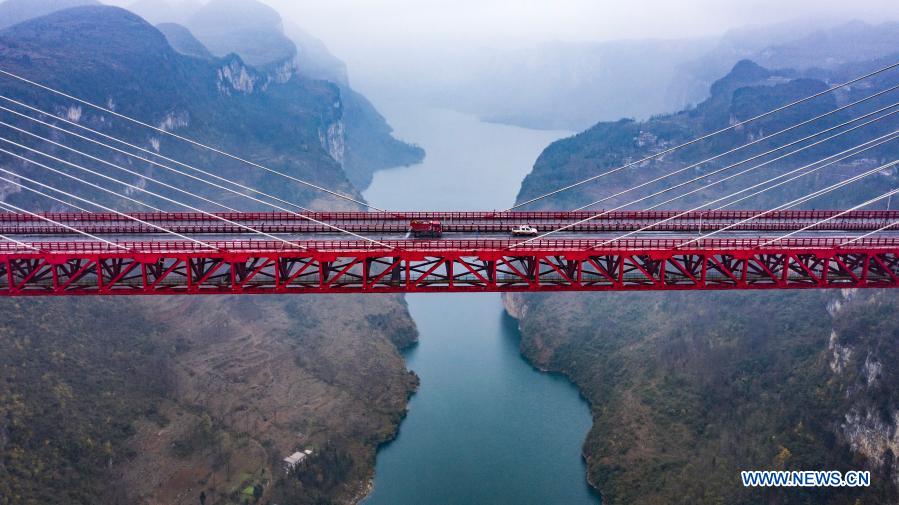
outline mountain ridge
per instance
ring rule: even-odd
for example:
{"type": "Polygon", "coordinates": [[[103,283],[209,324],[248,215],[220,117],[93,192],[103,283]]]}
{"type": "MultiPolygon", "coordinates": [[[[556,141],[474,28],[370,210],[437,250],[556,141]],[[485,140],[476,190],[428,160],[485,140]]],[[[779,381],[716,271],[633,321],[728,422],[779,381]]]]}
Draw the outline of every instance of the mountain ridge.
{"type": "MultiPolygon", "coordinates": [[[[83,297],[27,302],[0,299],[0,312],[16,315],[0,322],[0,503],[167,503],[197,499],[202,490],[210,503],[229,503],[236,490],[259,487],[264,500],[277,495],[298,504],[351,502],[372,476],[376,446],[394,436],[417,378],[406,370],[398,349],[415,341],[417,332],[401,297],[221,297],[100,299],[83,297]],[[309,447],[315,450],[308,467],[331,477],[321,481],[286,482],[280,459],[296,450],[309,447]]],[[[207,59],[184,56],[170,47],[165,36],[137,15],[111,6],[71,8],[0,30],[0,67],[184,136],[216,146],[254,162],[359,197],[331,153],[342,112],[335,84],[294,76],[282,82],[245,64],[238,55],[207,59]]],[[[306,207],[357,208],[230,160],[5,77],[3,94],[115,137],[306,207]]],[[[183,189],[247,210],[262,207],[235,195],[189,181],[153,166],[17,119],[19,126],[183,189]]],[[[140,210],[133,203],[114,199],[4,155],[4,168],[123,210],[140,210]]],[[[6,130],[4,137],[182,201],[185,197],[58,148],[6,130]]],[[[2,187],[6,200],[34,210],[61,210],[60,205],[2,187]]],[[[136,189],[131,196],[149,198],[136,189]]]]}
{"type": "MultiPolygon", "coordinates": [[[[641,503],[819,504],[893,503],[899,478],[890,463],[891,438],[899,426],[899,398],[893,392],[899,379],[893,366],[899,320],[887,315],[898,303],[893,292],[775,293],[716,292],[654,293],[505,294],[506,310],[520,321],[522,353],[539,368],[566,374],[590,402],[594,424],[584,444],[589,482],[601,492],[604,504],[641,503]],[[740,470],[806,470],[812,468],[871,471],[875,482],[870,489],[806,490],[748,489],[739,485],[740,470]],[[872,383],[865,370],[867,360],[882,371],[872,383]]],[[[831,71],[768,69],[744,60],[712,85],[710,98],[693,108],[640,121],[599,122],[586,131],[548,146],[523,182],[518,202],[663,150],[828,88],[829,82],[842,82],[890,63],[885,60],[850,63],[831,71]]],[[[540,202],[543,210],[578,207],[895,85],[895,76],[881,75],[837,94],[831,94],[602,179],[550,203],[540,202]]],[[[689,208],[897,128],[895,117],[825,148],[815,149],[729,183],[668,204],[661,208],[689,208]]],[[[768,208],[859,172],[899,156],[899,146],[892,143],[817,173],[813,181],[803,180],[741,203],[737,208],[768,208]]],[[[853,186],[852,190],[807,203],[804,208],[846,208],[899,183],[895,169],[853,186]]],[[[849,119],[848,113],[805,128],[668,181],[668,186],[849,119]]],[[[891,104],[889,96],[851,111],[852,116],[891,104]]],[[[637,194],[603,202],[608,209],[641,195],[637,194]]],[[[640,202],[641,209],[661,200],[640,202]]]]}

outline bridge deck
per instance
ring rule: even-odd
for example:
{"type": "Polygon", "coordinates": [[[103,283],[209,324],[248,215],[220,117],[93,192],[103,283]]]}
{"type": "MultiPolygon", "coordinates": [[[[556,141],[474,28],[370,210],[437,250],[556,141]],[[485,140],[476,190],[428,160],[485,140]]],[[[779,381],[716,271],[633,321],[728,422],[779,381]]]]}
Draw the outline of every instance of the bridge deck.
{"type": "Polygon", "coordinates": [[[238,240],[209,242],[213,249],[188,241],[118,242],[118,247],[101,242],[83,241],[30,242],[24,246],[10,242],[0,243],[0,296],[334,293],[584,291],[853,288],[899,288],[899,238],[874,237],[848,243],[849,238],[827,237],[799,237],[768,243],[766,238],[727,238],[693,241],[689,238],[649,239],[627,239],[607,244],[601,239],[564,239],[535,241],[525,244],[515,240],[391,240],[383,246],[364,241],[298,241],[292,244],[275,241],[238,240]]]}
{"type": "MultiPolygon", "coordinates": [[[[530,224],[543,231],[574,225],[567,229],[566,233],[628,232],[649,226],[648,231],[669,232],[686,232],[711,231],[731,226],[734,231],[789,231],[805,227],[827,218],[832,219],[812,229],[823,231],[868,231],[878,229],[886,223],[899,220],[899,211],[855,211],[833,218],[841,211],[831,210],[776,211],[768,213],[750,210],[695,211],[679,216],[682,211],[616,211],[603,214],[596,212],[417,212],[317,212],[296,214],[282,213],[219,213],[212,215],[197,213],[133,213],[128,216],[183,234],[241,234],[254,233],[248,227],[267,233],[337,233],[333,228],[310,221],[311,219],[357,233],[384,234],[394,235],[407,233],[412,219],[440,220],[445,232],[459,234],[486,233],[507,233],[517,225],[530,224]],[[594,220],[573,225],[579,221],[595,216],[594,220]],[[651,225],[667,218],[665,223],[651,225]],[[221,219],[244,225],[231,224],[221,219]]],[[[93,234],[133,235],[166,233],[161,230],[121,215],[109,213],[47,213],[42,216],[93,234]]],[[[73,234],[73,231],[28,214],[0,213],[0,235],[73,234]]]]}

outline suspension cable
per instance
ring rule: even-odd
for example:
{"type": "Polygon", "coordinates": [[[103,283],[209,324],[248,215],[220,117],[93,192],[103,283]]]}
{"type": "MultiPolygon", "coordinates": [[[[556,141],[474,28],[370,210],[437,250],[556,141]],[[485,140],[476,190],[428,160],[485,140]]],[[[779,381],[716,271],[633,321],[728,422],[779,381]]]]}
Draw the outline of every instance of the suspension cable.
{"type": "MultiPolygon", "coordinates": [[[[0,106],[0,109],[49,127],[69,134],[128,156],[204,183],[258,203],[274,208],[314,223],[383,247],[396,248],[370,238],[311,217],[287,208],[254,197],[184,172],[124,150],[119,149],[104,143],[4,107],[0,106]]],[[[91,129],[52,115],[21,103],[21,105],[42,114],[51,116],[59,120],[103,137],[108,138],[152,155],[158,156],[163,159],[241,188],[303,210],[303,211],[312,212],[307,209],[269,194],[254,189],[170,158],[155,153],[91,129]]],[[[66,148],[88,157],[92,156],[72,148],[66,148]]],[[[119,169],[126,170],[117,165],[112,165],[119,169]]],[[[4,98],[1,94],[0,98],[4,98]]]]}
{"type": "Polygon", "coordinates": [[[899,66],[898,62],[869,73],[829,88],[750,118],[733,124],[678,145],[600,174],[582,180],[550,192],[538,196],[504,210],[507,212],[549,197],[593,181],[603,177],[656,158],[718,135],[724,132],[735,129],[749,123],[776,113],[850,85],[857,82],[887,71],[899,66]]]}
{"type": "MultiPolygon", "coordinates": [[[[897,113],[899,110],[895,110],[887,114],[870,120],[815,142],[748,168],[667,200],[649,208],[651,209],[660,206],[728,180],[765,166],[840,136],[897,113]]],[[[731,167],[729,166],[711,173],[696,177],[687,181],[672,186],[613,208],[583,219],[552,230],[548,232],[515,244],[510,247],[516,247],[528,243],[593,220],[631,205],[647,200],[697,181],[731,167]]],[[[844,151],[832,157],[848,152],[844,151]]],[[[847,122],[837,126],[845,126],[847,122]]]]}
{"type": "MultiPolygon", "coordinates": [[[[614,238],[608,241],[602,242],[599,246],[605,245],[644,231],[687,214],[702,209],[702,207],[724,200],[742,192],[752,189],[762,184],[765,184],[771,180],[767,180],[752,186],[751,186],[712,201],[682,212],[670,217],[656,222],[652,224],[614,238]]],[[[793,172],[807,168],[839,155],[841,155],[858,147],[858,146],[831,156],[794,170],[793,172]]],[[[899,133],[898,129],[889,135],[899,133]]],[[[875,172],[868,172],[865,176],[873,174],[875,172]]],[[[858,179],[853,178],[850,182],[853,182],[858,179]]]]}
{"type": "MultiPolygon", "coordinates": [[[[776,132],[759,138],[753,141],[741,145],[719,154],[676,170],[662,175],[650,180],[628,188],[619,192],[573,210],[580,211],[607,201],[627,193],[705,164],[748,147],[770,139],[777,136],[838,112],[872,99],[885,93],[899,88],[899,84],[890,88],[812,118],[802,122],[798,123],[776,132]]],[[[823,130],[794,142],[786,144],[756,156],[748,158],[736,164],[730,165],[728,168],[753,160],[770,153],[827,132],[842,125],[823,130]]],[[[882,111],[899,105],[899,102],[856,118],[852,121],[860,120],[882,111]]]]}
{"type": "MultiPolygon", "coordinates": [[[[897,188],[845,210],[826,218],[776,238],[767,241],[758,247],[763,247],[772,243],[782,240],[791,236],[842,216],[848,213],[867,206],[889,197],[899,192],[899,188],[897,188]]],[[[878,168],[878,171],[899,164],[899,159],[878,168]]]]}
{"type": "MultiPolygon", "coordinates": [[[[37,218],[65,228],[77,233],[126,251],[129,249],[121,245],[70,226],[47,217],[18,207],[12,204],[6,202],[2,202],[2,205],[16,212],[27,214],[37,218]]],[[[24,189],[30,190],[30,188],[25,187],[12,180],[0,176],[0,179],[12,184],[18,185],[24,189]]],[[[39,250],[33,247],[31,247],[32,249],[39,250]]]]}
{"type": "Polygon", "coordinates": [[[248,160],[189,138],[152,125],[72,95],[28,79],[0,68],[0,73],[7,76],[37,87],[55,94],[72,100],[95,109],[174,138],[205,149],[234,160],[282,177],[306,186],[374,210],[383,212],[383,210],[348,196],[282,172],[248,160]]]}
{"type": "MultiPolygon", "coordinates": [[[[57,116],[50,113],[4,96],[0,94],[0,99],[3,99],[42,115],[50,117],[62,122],[136,150],[186,168],[250,192],[261,195],[284,204],[310,213],[311,210],[291,202],[263,192],[207,171],[179,161],[101,132],[57,116]]],[[[223,190],[248,198],[245,194],[162,164],[134,153],[123,150],[58,126],[2,106],[0,106],[0,110],[5,111],[55,130],[59,131],[130,157],[193,179],[223,190]]],[[[272,203],[256,199],[253,200],[269,206],[275,207],[272,203]]]]}
{"type": "Polygon", "coordinates": [[[84,208],[69,202],[32,188],[29,188],[30,191],[44,197],[62,204],[68,207],[74,208],[80,212],[88,214],[92,214],[93,212],[84,208]]]}
{"type": "MultiPolygon", "coordinates": [[[[95,202],[61,190],[40,182],[23,176],[19,174],[0,167],[0,172],[5,173],[44,188],[52,189],[67,196],[90,204],[109,212],[111,212],[139,223],[215,250],[219,249],[203,241],[197,240],[177,232],[173,231],[119,211],[95,202]]],[[[87,185],[114,195],[120,197],[135,201],[137,204],[142,202],[97,185],[30,159],[7,150],[0,148],[0,153],[4,153],[53,172],[67,177],[87,185]]],[[[0,178],[8,182],[12,182],[6,178],[0,178]]],[[[25,187],[20,184],[13,182],[13,183],[21,187],[25,187]]]]}
{"type": "MultiPolygon", "coordinates": [[[[862,179],[875,174],[898,163],[899,161],[894,162],[866,171],[823,188],[802,196],[791,201],[777,206],[750,217],[712,231],[683,243],[677,247],[682,247],[735,227],[777,211],[788,209],[802,204],[817,197],[831,192],[862,179]]],[[[858,154],[854,152],[851,156],[858,154]]],[[[802,174],[806,175],[812,171],[802,174]]],[[[824,167],[819,167],[814,170],[816,170],[824,167]]]]}

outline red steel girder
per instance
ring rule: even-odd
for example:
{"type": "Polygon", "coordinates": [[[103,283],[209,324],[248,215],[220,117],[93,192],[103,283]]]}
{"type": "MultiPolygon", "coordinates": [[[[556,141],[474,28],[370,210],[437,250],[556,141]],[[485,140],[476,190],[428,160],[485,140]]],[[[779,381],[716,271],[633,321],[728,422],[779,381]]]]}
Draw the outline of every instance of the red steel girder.
{"type": "MultiPolygon", "coordinates": [[[[685,231],[689,232],[717,230],[730,225],[733,231],[753,231],[771,232],[795,230],[829,218],[833,218],[812,228],[816,230],[841,231],[870,231],[899,220],[899,211],[863,210],[849,212],[834,218],[839,210],[796,210],[767,212],[750,210],[700,211],[684,212],[670,210],[666,211],[616,211],[601,215],[596,212],[371,212],[313,212],[297,214],[270,212],[220,213],[213,215],[198,213],[131,213],[131,217],[182,234],[240,234],[253,233],[248,227],[267,233],[317,233],[336,232],[333,228],[307,220],[304,216],[357,233],[406,233],[412,219],[440,220],[446,232],[471,233],[507,232],[517,225],[532,224],[545,231],[571,225],[566,232],[625,232],[649,226],[651,231],[670,232],[685,231]],[[589,217],[596,218],[583,223],[573,224],[589,217]],[[754,219],[745,223],[736,224],[750,218],[754,219]],[[228,223],[221,219],[244,225],[228,223]],[[664,224],[656,222],[668,219],[664,224]]],[[[44,213],[44,217],[93,234],[158,234],[166,231],[129,219],[126,215],[107,213],[44,213]]],[[[0,213],[0,234],[43,234],[66,235],[76,233],[71,229],[56,225],[29,214],[0,213]]]]}
{"type": "Polygon", "coordinates": [[[387,248],[362,241],[300,241],[297,248],[273,241],[245,241],[213,242],[215,251],[187,241],[159,242],[121,242],[126,251],[100,242],[35,242],[36,251],[10,242],[0,244],[0,296],[137,295],[311,293],[497,292],[612,291],[758,289],[899,288],[899,238],[869,238],[841,246],[847,238],[793,238],[767,244],[765,239],[708,239],[692,243],[684,239],[628,239],[609,245],[597,240],[543,240],[527,243],[491,240],[479,241],[390,241],[387,248]]]}

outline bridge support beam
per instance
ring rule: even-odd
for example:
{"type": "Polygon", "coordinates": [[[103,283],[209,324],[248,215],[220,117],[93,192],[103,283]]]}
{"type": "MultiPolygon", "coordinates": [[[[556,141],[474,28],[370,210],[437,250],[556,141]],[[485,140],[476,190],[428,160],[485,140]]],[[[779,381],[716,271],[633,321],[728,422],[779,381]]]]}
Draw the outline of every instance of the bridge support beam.
{"type": "Polygon", "coordinates": [[[444,241],[407,242],[405,248],[377,249],[366,243],[294,250],[265,242],[232,243],[232,250],[193,250],[189,244],[152,243],[128,252],[92,243],[67,243],[39,252],[6,244],[0,250],[0,296],[328,293],[624,291],[849,288],[899,288],[899,239],[877,239],[841,248],[835,239],[802,239],[768,247],[761,240],[737,239],[704,244],[687,250],[670,241],[636,241],[614,249],[602,249],[586,241],[548,241],[531,248],[515,247],[513,243],[493,244],[444,241]]]}

